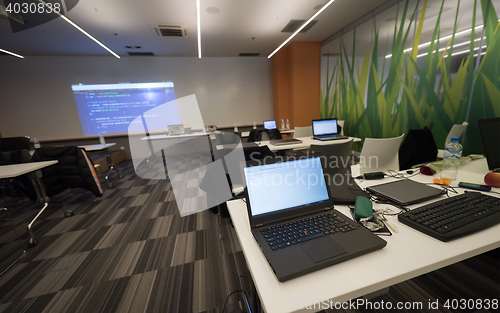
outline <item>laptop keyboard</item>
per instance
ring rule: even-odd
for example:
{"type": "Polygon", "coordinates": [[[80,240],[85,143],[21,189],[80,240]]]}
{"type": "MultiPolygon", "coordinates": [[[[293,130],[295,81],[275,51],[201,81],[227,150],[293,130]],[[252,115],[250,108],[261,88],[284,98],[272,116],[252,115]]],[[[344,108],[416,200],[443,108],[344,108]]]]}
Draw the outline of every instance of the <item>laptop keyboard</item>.
{"type": "Polygon", "coordinates": [[[356,229],[356,227],[348,223],[342,218],[334,212],[330,212],[318,216],[307,218],[305,219],[263,229],[260,230],[266,239],[272,250],[276,250],[284,248],[327,235],[339,232],[347,232],[356,229]]]}

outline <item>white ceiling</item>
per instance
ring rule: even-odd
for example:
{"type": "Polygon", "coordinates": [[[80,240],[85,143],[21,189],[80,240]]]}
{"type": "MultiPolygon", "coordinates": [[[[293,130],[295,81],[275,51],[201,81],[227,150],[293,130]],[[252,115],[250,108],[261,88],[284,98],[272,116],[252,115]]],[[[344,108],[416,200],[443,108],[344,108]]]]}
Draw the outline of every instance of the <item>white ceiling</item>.
{"type": "MultiPolygon", "coordinates": [[[[128,52],[151,52],[158,56],[197,56],[196,7],[196,0],[80,0],[76,7],[67,14],[69,18],[121,56],[126,56],[128,52]],[[158,22],[188,24],[190,34],[189,38],[159,38],[153,32],[149,24],[158,22]],[[141,46],[141,49],[128,49],[124,46],[141,46]]],[[[208,57],[237,56],[241,53],[259,53],[265,58],[291,34],[280,32],[291,19],[307,19],[317,12],[317,6],[325,4],[328,0],[201,0],[201,17],[202,55],[208,57]],[[217,8],[219,13],[211,14],[206,11],[210,8],[217,8]]],[[[0,48],[26,56],[37,55],[110,55],[110,54],[59,17],[42,25],[17,33],[12,33],[10,26],[0,22],[0,48]]],[[[319,22],[306,33],[298,34],[293,40],[300,41],[322,41],[343,28],[389,0],[337,0],[317,18],[319,22]]]]}

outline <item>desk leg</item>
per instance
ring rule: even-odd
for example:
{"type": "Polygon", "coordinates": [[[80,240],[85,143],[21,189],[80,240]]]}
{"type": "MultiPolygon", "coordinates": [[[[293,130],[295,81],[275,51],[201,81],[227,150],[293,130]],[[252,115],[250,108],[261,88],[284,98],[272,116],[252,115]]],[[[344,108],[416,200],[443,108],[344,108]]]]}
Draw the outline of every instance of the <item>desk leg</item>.
{"type": "Polygon", "coordinates": [[[109,176],[110,176],[112,171],[115,170],[117,173],[119,179],[123,178],[122,177],[118,169],[113,167],[115,166],[114,165],[111,159],[111,157],[108,149],[107,148],[103,151],[105,151],[105,154],[106,160],[109,170],[105,178],[108,188],[112,188],[112,184],[109,181],[109,176]]]}
{"type": "MultiPolygon", "coordinates": [[[[29,241],[28,243],[29,247],[33,247],[37,245],[37,239],[36,239],[32,228],[34,223],[38,218],[44,211],[48,206],[49,199],[46,194],[45,189],[41,180],[40,177],[35,177],[31,179],[36,193],[38,202],[43,205],[42,209],[38,213],[30,222],[27,226],[27,231],[30,237],[29,241]]],[[[66,211],[64,204],[61,203],[64,212],[66,217],[72,216],[74,214],[70,211],[66,211]]]]}
{"type": "Polygon", "coordinates": [[[2,210],[6,212],[9,220],[10,220],[12,226],[15,234],[20,245],[22,250],[22,255],[14,262],[5,269],[0,275],[1,276],[5,273],[11,268],[25,257],[26,253],[26,251],[22,242],[18,234],[14,224],[11,216],[7,208],[2,208],[2,210]]]}
{"type": "Polygon", "coordinates": [[[220,205],[221,204],[217,205],[217,211],[216,220],[216,224],[218,231],[219,239],[221,240],[223,239],[220,226],[221,216],[220,209],[220,205]]]}

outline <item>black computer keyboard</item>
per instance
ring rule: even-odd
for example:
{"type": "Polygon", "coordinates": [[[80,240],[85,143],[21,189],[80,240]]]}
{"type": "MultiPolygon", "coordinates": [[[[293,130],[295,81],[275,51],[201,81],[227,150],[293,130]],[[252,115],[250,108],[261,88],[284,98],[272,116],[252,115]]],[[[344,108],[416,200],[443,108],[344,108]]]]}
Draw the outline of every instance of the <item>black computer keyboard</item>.
{"type": "Polygon", "coordinates": [[[447,241],[475,232],[479,231],[496,224],[500,222],[500,198],[490,196],[477,192],[466,192],[466,193],[446,199],[435,202],[409,211],[399,215],[398,220],[402,223],[442,241],[447,241]]]}
{"type": "Polygon", "coordinates": [[[323,236],[338,232],[345,232],[356,229],[356,227],[350,224],[336,213],[330,212],[318,216],[312,217],[297,221],[271,227],[260,230],[273,250],[277,250],[283,248],[323,236]]]}

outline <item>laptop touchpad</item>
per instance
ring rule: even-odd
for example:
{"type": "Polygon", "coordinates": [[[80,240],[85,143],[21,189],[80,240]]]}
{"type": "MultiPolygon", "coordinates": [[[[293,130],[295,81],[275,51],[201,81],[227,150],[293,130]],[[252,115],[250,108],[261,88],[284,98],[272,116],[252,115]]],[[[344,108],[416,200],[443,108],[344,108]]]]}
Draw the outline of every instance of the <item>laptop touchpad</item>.
{"type": "Polygon", "coordinates": [[[313,260],[313,261],[317,263],[336,256],[346,253],[347,251],[345,250],[330,237],[326,237],[318,239],[311,242],[301,244],[301,246],[306,252],[313,260]]]}

